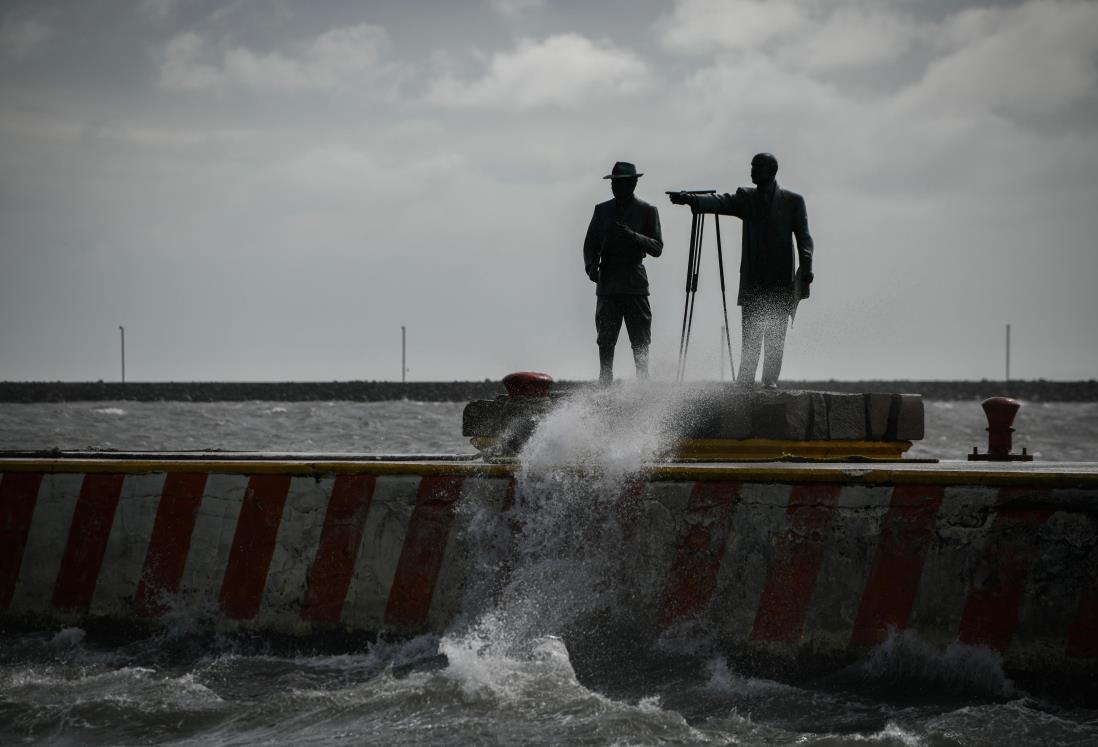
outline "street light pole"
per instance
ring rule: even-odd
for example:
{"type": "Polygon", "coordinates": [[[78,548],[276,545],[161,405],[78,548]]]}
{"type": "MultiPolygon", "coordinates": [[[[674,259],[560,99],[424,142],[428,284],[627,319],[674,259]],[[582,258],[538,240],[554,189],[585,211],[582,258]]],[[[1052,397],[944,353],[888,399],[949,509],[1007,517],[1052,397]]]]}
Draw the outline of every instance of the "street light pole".
{"type": "Polygon", "coordinates": [[[401,368],[402,378],[402,384],[406,384],[406,328],[403,324],[401,327],[402,337],[402,364],[401,368]]]}
{"type": "Polygon", "coordinates": [[[123,325],[119,325],[121,341],[121,382],[123,386],[125,383],[125,334],[123,325]]]}

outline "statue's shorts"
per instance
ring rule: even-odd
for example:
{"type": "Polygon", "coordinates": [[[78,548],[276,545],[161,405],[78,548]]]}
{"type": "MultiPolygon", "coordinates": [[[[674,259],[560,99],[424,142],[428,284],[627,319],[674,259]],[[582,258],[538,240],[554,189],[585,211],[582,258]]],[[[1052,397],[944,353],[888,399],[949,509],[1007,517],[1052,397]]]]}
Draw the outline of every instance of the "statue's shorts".
{"type": "Polygon", "coordinates": [[[648,296],[628,294],[597,295],[595,319],[597,334],[597,344],[601,347],[616,345],[622,324],[624,319],[630,343],[632,348],[646,347],[650,344],[652,315],[648,296]]]}

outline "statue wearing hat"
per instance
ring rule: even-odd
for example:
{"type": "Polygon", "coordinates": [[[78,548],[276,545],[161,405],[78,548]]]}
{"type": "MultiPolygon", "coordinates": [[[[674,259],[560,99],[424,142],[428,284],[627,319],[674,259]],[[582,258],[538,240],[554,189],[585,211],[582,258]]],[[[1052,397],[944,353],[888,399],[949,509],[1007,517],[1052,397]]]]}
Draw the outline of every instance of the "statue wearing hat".
{"type": "Polygon", "coordinates": [[[596,205],[584,241],[584,262],[587,275],[598,287],[595,319],[600,362],[600,383],[608,384],[612,382],[614,352],[623,321],[632,347],[638,379],[648,378],[648,354],[651,336],[651,312],[648,280],[643,261],[646,256],[658,257],[662,254],[663,245],[658,211],[655,207],[635,197],[634,192],[640,175],[633,163],[617,162],[606,179],[610,179],[614,199],[596,205]]]}
{"type": "Polygon", "coordinates": [[[812,268],[814,244],[808,228],[805,200],[801,195],[779,187],[775,179],[778,168],[777,158],[770,153],[759,153],[752,158],[750,173],[754,188],[740,188],[733,194],[713,195],[679,192],[669,193],[672,204],[690,204],[695,213],[713,213],[740,217],[743,225],[738,303],[741,307],[743,343],[738,381],[744,385],[753,385],[762,347],[765,343],[762,383],[765,388],[776,388],[780,373],[787,327],[800,301],[807,298],[814,277],[812,268]]]}

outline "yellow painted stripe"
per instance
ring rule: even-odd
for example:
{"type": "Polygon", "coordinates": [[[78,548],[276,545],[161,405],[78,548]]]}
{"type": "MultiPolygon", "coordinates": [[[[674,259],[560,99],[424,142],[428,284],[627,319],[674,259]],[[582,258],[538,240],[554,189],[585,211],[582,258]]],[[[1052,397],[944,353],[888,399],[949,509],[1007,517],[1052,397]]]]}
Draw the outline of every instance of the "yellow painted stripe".
{"type": "Polygon", "coordinates": [[[786,457],[815,458],[854,457],[877,459],[898,460],[912,445],[910,441],[821,440],[807,440],[801,441],[765,439],[688,439],[682,442],[676,452],[679,459],[720,461],[753,459],[758,460],[778,459],[786,457]]]}
{"type": "MultiPolygon", "coordinates": [[[[1006,465],[960,468],[946,464],[882,464],[739,463],[735,464],[656,464],[644,468],[640,473],[647,479],[655,481],[699,481],[732,480],[761,483],[923,484],[993,486],[1025,486],[1055,488],[1098,488],[1098,464],[1058,468],[1051,465],[1017,467],[1006,465]]],[[[384,462],[267,460],[71,459],[0,459],[0,472],[33,471],[47,473],[71,473],[118,472],[132,474],[160,472],[195,472],[239,474],[286,474],[308,476],[339,474],[512,477],[518,466],[514,463],[429,462],[425,461],[384,462]]],[[[576,467],[577,472],[595,473],[589,468],[576,467]]]]}
{"type": "Polygon", "coordinates": [[[143,460],[125,459],[18,459],[14,460],[0,460],[0,471],[39,471],[45,473],[141,473],[164,472],[239,474],[288,474],[302,476],[336,474],[492,476],[509,477],[513,474],[514,464],[447,462],[370,462],[336,461],[258,460],[178,460],[156,459],[143,460]]]}

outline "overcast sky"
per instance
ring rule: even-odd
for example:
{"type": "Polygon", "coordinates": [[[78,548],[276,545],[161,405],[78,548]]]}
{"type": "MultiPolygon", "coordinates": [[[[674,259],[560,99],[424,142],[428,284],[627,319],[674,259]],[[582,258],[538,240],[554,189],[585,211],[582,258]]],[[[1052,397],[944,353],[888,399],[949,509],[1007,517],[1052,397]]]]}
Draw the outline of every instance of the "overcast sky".
{"type": "MultiPolygon", "coordinates": [[[[543,370],[563,379],[595,377],[594,287],[584,275],[581,246],[594,203],[610,197],[605,175],[615,160],[633,160],[644,173],[636,194],[659,207],[666,246],[663,257],[646,261],[652,285],[654,375],[673,377],[682,310],[690,211],[667,203],[663,190],[745,186],[751,155],[764,150],[778,155],[780,185],[804,194],[816,247],[815,284],[788,338],[784,378],[1002,378],[1005,323],[1012,323],[1014,378],[1094,378],[1098,371],[1098,3],[1090,1],[956,2],[945,0],[691,0],[356,2],[0,0],[0,380],[113,380],[119,376],[119,325],[125,325],[129,381],[400,379],[400,325],[407,325],[410,380],[498,378],[513,370],[543,370]]],[[[704,250],[690,371],[694,377],[717,377],[720,310],[715,242],[710,232],[704,250]]],[[[722,219],[732,288],[738,263],[740,221],[722,219]]],[[[617,374],[633,374],[623,330],[617,374]]]]}

